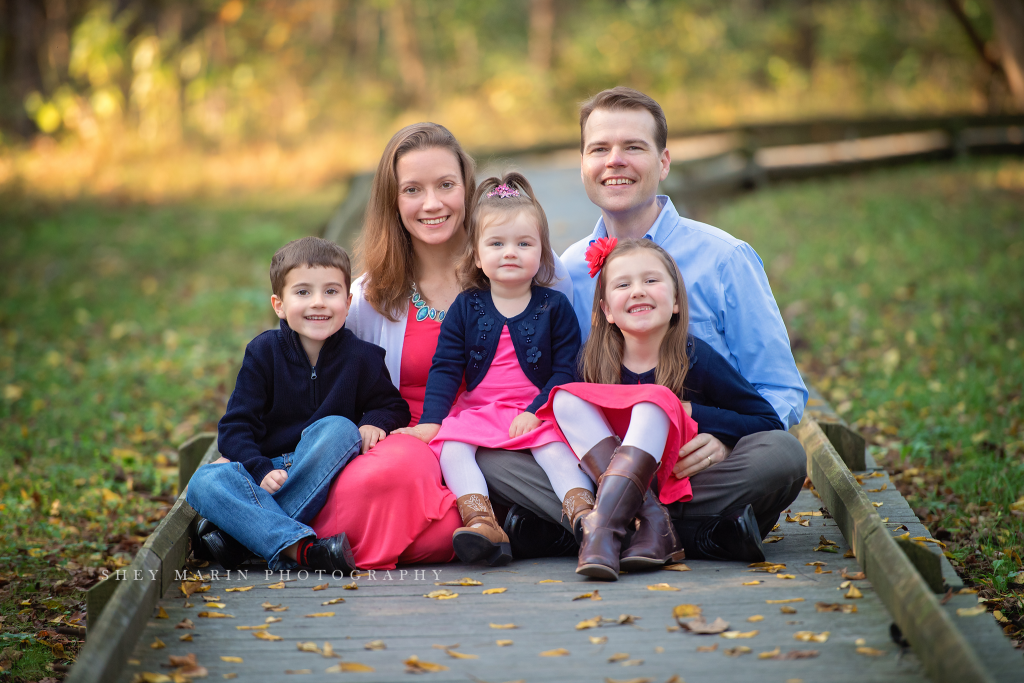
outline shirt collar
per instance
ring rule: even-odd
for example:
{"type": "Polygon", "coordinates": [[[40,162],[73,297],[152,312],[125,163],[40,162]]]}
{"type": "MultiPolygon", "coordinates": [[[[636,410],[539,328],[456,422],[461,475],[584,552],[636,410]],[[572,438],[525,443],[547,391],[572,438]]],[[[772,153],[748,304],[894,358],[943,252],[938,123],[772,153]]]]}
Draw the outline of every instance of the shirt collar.
{"type": "MultiPolygon", "coordinates": [[[[664,222],[671,219],[666,219],[666,215],[671,215],[675,214],[675,210],[671,200],[667,195],[657,195],[656,200],[661,206],[660,212],[657,218],[653,224],[647,231],[643,237],[658,243],[658,235],[664,222]]],[[[594,231],[589,242],[592,243],[598,239],[609,236],[602,215],[598,220],[594,231]]]]}

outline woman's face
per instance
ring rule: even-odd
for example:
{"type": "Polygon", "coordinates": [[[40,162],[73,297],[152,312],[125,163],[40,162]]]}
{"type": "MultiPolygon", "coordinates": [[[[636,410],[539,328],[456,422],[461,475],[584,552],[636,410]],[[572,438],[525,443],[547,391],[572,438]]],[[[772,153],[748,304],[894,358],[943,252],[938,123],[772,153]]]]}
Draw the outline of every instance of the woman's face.
{"type": "Polygon", "coordinates": [[[413,240],[428,245],[437,245],[445,243],[455,234],[463,229],[465,214],[465,187],[458,159],[453,152],[444,148],[430,148],[409,152],[400,158],[396,165],[398,188],[398,210],[403,223],[413,240]]]}

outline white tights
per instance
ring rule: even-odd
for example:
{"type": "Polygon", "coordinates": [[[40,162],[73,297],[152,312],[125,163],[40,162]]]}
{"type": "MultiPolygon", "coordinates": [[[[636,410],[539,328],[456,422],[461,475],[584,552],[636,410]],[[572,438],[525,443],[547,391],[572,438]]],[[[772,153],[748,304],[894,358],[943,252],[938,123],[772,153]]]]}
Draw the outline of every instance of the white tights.
{"type": "MultiPolygon", "coordinates": [[[[487,496],[488,490],[484,477],[476,462],[477,446],[457,441],[445,441],[441,449],[440,465],[446,484],[456,497],[476,493],[487,496]]],[[[556,494],[563,501],[568,491],[574,488],[582,488],[594,492],[593,482],[578,468],[579,460],[565,444],[559,441],[532,448],[532,453],[537,462],[546,473],[556,494]]]]}
{"type": "MultiPolygon", "coordinates": [[[[601,409],[565,390],[556,390],[553,407],[557,423],[573,451],[581,457],[602,440],[614,434],[601,409]]],[[[652,455],[660,463],[667,438],[670,424],[667,414],[657,405],[647,402],[640,402],[633,407],[629,427],[622,441],[623,445],[636,447],[652,455]]]]}

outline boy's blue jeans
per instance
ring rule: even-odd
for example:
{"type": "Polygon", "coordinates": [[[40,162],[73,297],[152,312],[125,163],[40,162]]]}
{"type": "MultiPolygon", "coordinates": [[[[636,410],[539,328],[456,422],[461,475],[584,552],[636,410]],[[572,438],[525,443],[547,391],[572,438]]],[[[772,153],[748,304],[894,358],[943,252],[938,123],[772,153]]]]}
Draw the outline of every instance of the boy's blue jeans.
{"type": "Polygon", "coordinates": [[[295,452],[272,458],[274,468],[286,470],[288,476],[281,488],[273,494],[263,489],[242,464],[236,462],[207,464],[197,470],[188,484],[186,500],[197,512],[252,551],[267,560],[269,568],[274,571],[290,569],[296,566],[295,562],[281,555],[282,551],[303,538],[316,535],[308,524],[325,504],[333,479],[360,450],[361,436],[356,425],[342,416],[327,416],[307,427],[303,432],[295,452]]]}

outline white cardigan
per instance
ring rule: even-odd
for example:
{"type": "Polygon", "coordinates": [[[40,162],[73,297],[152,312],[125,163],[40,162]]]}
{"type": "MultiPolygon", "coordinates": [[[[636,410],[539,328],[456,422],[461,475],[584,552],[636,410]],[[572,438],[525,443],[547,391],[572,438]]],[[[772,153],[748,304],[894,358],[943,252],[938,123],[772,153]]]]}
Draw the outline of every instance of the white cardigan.
{"type": "MultiPolygon", "coordinates": [[[[352,300],[345,326],[361,339],[385,348],[385,363],[395,386],[400,387],[400,371],[403,347],[408,314],[408,308],[404,309],[399,320],[392,322],[371,306],[363,297],[363,285],[366,275],[362,274],[351,285],[352,300]]],[[[552,252],[555,264],[555,281],[551,287],[564,294],[572,304],[573,290],[567,270],[557,255],[552,252]]]]}

